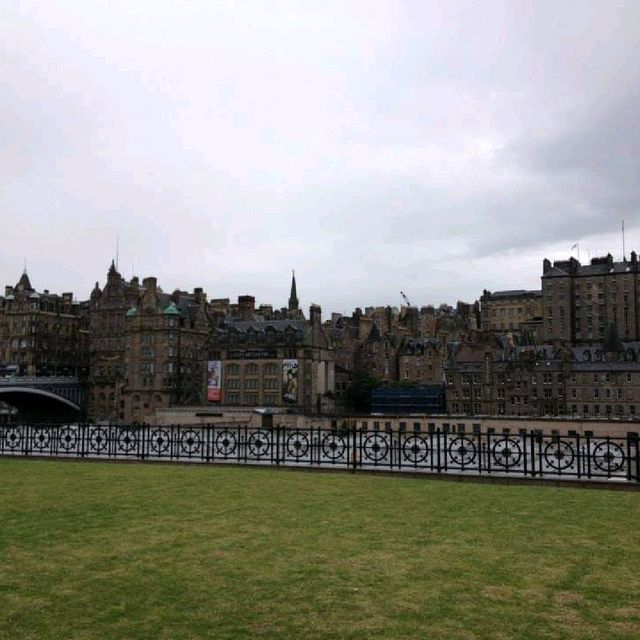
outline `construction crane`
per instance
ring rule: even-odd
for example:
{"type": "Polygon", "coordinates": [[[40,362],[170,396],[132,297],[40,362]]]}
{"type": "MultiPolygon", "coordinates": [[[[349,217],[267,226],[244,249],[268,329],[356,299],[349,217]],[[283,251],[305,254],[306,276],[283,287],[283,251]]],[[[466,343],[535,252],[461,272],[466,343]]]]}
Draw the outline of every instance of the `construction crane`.
{"type": "Polygon", "coordinates": [[[401,295],[408,306],[413,306],[407,296],[403,291],[400,291],[401,295]]]}

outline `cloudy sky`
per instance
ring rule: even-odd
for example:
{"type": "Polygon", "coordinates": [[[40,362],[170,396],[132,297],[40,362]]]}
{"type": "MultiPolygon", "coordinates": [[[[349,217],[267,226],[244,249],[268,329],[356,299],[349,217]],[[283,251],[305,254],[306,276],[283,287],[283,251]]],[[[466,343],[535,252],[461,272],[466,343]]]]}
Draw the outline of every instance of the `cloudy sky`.
{"type": "Polygon", "coordinates": [[[87,297],[96,279],[102,284],[119,236],[119,266],[124,275],[157,275],[163,289],[204,287],[211,298],[254,294],[259,302],[286,303],[291,269],[296,269],[301,304],[320,303],[325,314],[373,304],[401,304],[400,289],[417,305],[476,299],[484,289],[537,288],[543,258],[566,258],[577,241],[582,259],[608,252],[621,257],[620,221],[625,219],[627,251],[640,245],[640,2],[517,2],[387,2],[372,0],[357,2],[71,1],[14,1],[0,7],[0,198],[2,246],[0,269],[5,284],[18,280],[25,258],[34,286],[87,297]]]}

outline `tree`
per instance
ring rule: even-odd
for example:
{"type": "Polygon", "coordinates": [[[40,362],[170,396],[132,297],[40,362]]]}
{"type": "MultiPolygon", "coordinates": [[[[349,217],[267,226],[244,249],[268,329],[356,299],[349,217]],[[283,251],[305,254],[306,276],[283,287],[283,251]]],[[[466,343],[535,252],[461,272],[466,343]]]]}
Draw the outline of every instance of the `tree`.
{"type": "Polygon", "coordinates": [[[345,399],[349,408],[355,412],[369,413],[371,409],[371,393],[373,389],[381,384],[379,380],[366,373],[360,372],[354,372],[352,376],[351,383],[347,391],[345,399]]]}

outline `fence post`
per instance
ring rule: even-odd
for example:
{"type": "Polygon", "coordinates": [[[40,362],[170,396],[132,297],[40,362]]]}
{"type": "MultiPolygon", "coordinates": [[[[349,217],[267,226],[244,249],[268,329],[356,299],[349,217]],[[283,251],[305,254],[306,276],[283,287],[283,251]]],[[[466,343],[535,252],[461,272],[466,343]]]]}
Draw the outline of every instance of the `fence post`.
{"type": "Polygon", "coordinates": [[[636,483],[640,482],[640,467],[639,444],[638,432],[627,432],[627,480],[635,480],[636,483]]]}
{"type": "Polygon", "coordinates": [[[354,473],[356,472],[358,462],[357,449],[356,445],[357,431],[355,423],[352,427],[351,439],[352,443],[351,454],[351,472],[354,473]]]}

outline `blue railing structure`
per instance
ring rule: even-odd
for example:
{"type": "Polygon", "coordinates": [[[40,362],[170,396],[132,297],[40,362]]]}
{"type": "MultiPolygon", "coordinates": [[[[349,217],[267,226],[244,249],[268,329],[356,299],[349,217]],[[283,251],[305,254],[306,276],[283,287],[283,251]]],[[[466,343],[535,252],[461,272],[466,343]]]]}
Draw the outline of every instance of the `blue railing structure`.
{"type": "Polygon", "coordinates": [[[444,430],[390,432],[355,429],[329,429],[313,426],[302,428],[204,425],[190,426],[107,426],[87,424],[69,425],[24,424],[0,426],[0,456],[14,456],[122,460],[167,461],[335,468],[442,474],[484,475],[583,480],[613,480],[640,483],[640,464],[639,439],[637,433],[629,433],[624,437],[497,432],[452,433],[444,430]]]}

